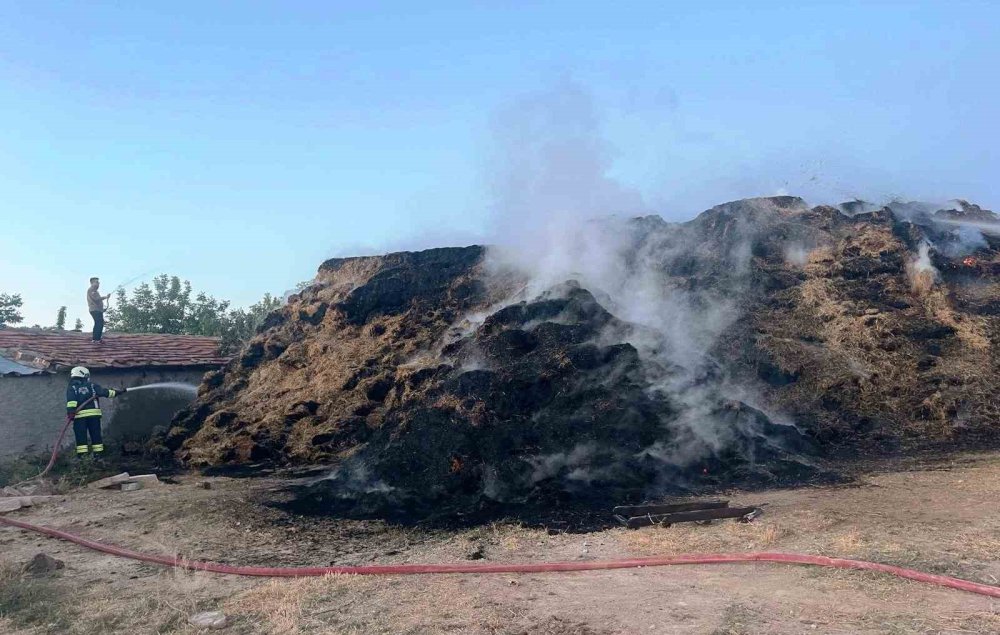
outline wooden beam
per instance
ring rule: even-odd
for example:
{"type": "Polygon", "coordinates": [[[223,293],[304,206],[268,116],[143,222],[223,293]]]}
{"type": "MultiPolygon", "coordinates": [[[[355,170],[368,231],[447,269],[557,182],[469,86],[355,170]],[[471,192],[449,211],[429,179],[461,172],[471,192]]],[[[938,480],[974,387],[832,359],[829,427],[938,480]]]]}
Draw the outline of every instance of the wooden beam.
{"type": "Polygon", "coordinates": [[[116,486],[128,480],[130,477],[128,472],[124,472],[114,476],[103,478],[88,484],[88,488],[95,489],[108,488],[116,486]]]}
{"type": "Polygon", "coordinates": [[[732,508],[722,508],[698,510],[656,515],[652,514],[629,518],[626,525],[632,529],[644,527],[656,524],[667,526],[675,523],[730,518],[738,518],[754,512],[758,509],[754,507],[732,508]]]}
{"type": "Polygon", "coordinates": [[[613,514],[627,518],[649,514],[655,515],[704,509],[714,509],[728,507],[729,501],[716,499],[715,500],[697,501],[692,501],[679,503],[639,505],[631,506],[618,506],[613,509],[613,514]]]}
{"type": "Polygon", "coordinates": [[[21,508],[22,506],[19,498],[12,498],[0,500],[0,513],[5,513],[15,511],[21,508]]]}
{"type": "Polygon", "coordinates": [[[155,474],[145,474],[143,475],[136,475],[130,476],[126,482],[133,483],[140,483],[145,487],[160,486],[162,483],[155,474]]]}

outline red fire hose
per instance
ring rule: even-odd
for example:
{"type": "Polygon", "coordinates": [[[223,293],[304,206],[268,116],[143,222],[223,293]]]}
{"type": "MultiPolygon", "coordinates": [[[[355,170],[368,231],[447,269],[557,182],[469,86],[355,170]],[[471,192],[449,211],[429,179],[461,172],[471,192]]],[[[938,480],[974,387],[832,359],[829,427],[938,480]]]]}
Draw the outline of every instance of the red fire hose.
{"type": "MultiPolygon", "coordinates": [[[[1000,587],[873,562],[794,553],[757,552],[730,554],[689,554],[670,557],[637,558],[600,561],[473,565],[467,564],[421,564],[313,567],[255,567],[237,566],[143,553],[89,539],[64,531],[15,520],[0,516],[0,524],[6,525],[68,541],[93,550],[120,557],[185,569],[235,575],[271,577],[310,577],[332,574],[376,575],[526,573],[563,572],[601,570],[692,564],[725,564],[759,562],[771,562],[820,566],[834,568],[875,571],[903,578],[993,597],[1000,598],[1000,587]]],[[[55,463],[63,439],[76,413],[68,417],[55,444],[48,465],[36,478],[40,478],[49,472],[55,463]]],[[[77,412],[92,401],[92,397],[78,407],[77,412]]]]}
{"type": "Polygon", "coordinates": [[[77,413],[94,400],[96,398],[96,394],[78,406],[72,414],[67,416],[67,419],[54,445],[49,462],[42,472],[28,481],[23,481],[17,485],[41,478],[47,474],[53,467],[57,459],[63,440],[68,429],[73,422],[77,413]]]}
{"type": "Polygon", "coordinates": [[[19,521],[0,516],[0,523],[75,543],[93,550],[120,557],[190,570],[249,576],[282,577],[304,577],[334,574],[381,575],[434,574],[539,573],[602,570],[692,564],[723,564],[757,562],[773,562],[881,572],[919,582],[928,583],[996,598],[1000,598],[1000,587],[873,562],[791,553],[759,552],[727,554],[693,554],[668,557],[635,558],[603,561],[551,562],[520,564],[422,564],[310,567],[247,567],[185,559],[181,556],[166,556],[142,553],[88,539],[60,530],[19,521]]]}

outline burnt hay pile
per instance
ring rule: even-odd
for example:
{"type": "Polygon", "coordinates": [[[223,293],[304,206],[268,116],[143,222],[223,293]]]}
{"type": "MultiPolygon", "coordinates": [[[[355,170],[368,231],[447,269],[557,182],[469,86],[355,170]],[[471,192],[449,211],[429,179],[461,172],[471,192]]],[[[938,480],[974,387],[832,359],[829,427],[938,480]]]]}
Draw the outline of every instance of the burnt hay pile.
{"type": "Polygon", "coordinates": [[[848,449],[896,450],[917,444],[995,439],[998,418],[997,337],[1000,320],[1000,240],[993,233],[994,214],[964,202],[945,210],[909,203],[866,211],[864,204],[810,208],[793,196],[721,204],[683,225],[648,217],[618,223],[612,252],[622,276],[606,288],[569,276],[540,286],[526,268],[506,265],[479,246],[326,261],[313,284],[272,315],[248,348],[224,370],[207,376],[196,403],[177,417],[165,443],[188,465],[329,463],[331,472],[308,490],[313,502],[329,510],[357,514],[424,514],[436,508],[475,509],[485,505],[638,499],[652,494],[737,482],[769,483],[807,479],[818,473],[810,457],[848,449]],[[653,293],[664,302],[650,320],[632,301],[653,293]],[[684,324],[714,323],[714,330],[684,324]]]}

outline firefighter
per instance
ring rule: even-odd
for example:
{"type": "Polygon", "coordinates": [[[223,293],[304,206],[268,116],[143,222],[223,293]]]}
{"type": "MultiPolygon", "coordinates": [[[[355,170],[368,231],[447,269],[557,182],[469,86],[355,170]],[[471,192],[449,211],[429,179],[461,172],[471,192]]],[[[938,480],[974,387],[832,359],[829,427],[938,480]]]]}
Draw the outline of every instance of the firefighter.
{"type": "Polygon", "coordinates": [[[106,389],[90,382],[90,372],[87,368],[78,366],[72,369],[70,375],[71,379],[67,391],[67,416],[73,417],[76,442],[76,456],[83,459],[90,451],[95,459],[101,458],[104,448],[102,439],[100,398],[114,398],[118,395],[126,393],[127,389],[106,389]]]}

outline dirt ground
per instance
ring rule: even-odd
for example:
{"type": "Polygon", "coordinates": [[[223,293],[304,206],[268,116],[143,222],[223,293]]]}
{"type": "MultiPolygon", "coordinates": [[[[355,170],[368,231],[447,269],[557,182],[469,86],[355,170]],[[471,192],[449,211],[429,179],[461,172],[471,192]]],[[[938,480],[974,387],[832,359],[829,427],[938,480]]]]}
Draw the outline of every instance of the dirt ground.
{"type": "MultiPolygon", "coordinates": [[[[187,616],[202,610],[222,610],[231,618],[231,633],[479,633],[498,635],[641,633],[1000,633],[1000,601],[874,574],[768,564],[675,567],[561,574],[364,577],[360,576],[269,580],[177,571],[103,555],[66,543],[5,527],[0,529],[0,633],[194,633],[187,616]],[[19,568],[40,551],[65,562],[65,568],[40,577],[22,573],[19,568]]],[[[286,498],[280,477],[239,478],[181,475],[161,487],[133,492],[76,490],[60,500],[13,513],[12,517],[147,551],[239,564],[296,565],[477,561],[484,562],[576,560],[702,552],[766,550],[793,551],[870,559],[1000,585],[1000,454],[993,453],[875,466],[850,485],[729,493],[734,504],[763,504],[765,513],[750,525],[727,521],[630,531],[618,528],[584,534],[556,533],[506,522],[460,530],[391,527],[378,522],[296,517],[268,504],[286,498]],[[212,490],[197,487],[207,479],[212,490]]]]}

